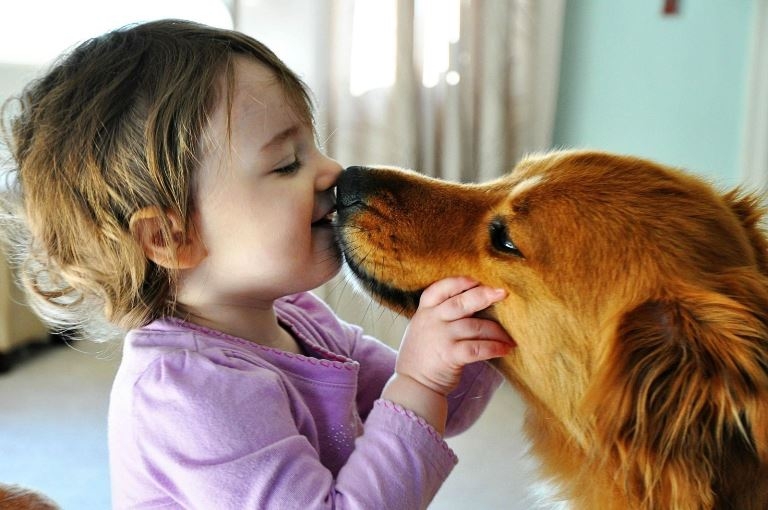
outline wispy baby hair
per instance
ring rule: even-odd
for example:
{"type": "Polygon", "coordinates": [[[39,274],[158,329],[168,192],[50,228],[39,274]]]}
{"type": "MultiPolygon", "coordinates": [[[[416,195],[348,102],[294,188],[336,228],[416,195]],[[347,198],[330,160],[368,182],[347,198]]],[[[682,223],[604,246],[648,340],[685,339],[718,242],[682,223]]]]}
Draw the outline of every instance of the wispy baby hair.
{"type": "MultiPolygon", "coordinates": [[[[194,182],[204,129],[218,97],[225,97],[231,106],[234,68],[231,57],[238,55],[250,56],[271,70],[298,114],[311,123],[311,101],[305,84],[264,45],[240,33],[179,20],[164,20],[121,28],[85,42],[59,60],[43,77],[29,84],[18,97],[7,102],[3,110],[5,142],[12,156],[11,186],[4,199],[3,236],[20,280],[38,314],[54,328],[79,331],[82,337],[100,341],[174,312],[176,272],[150,262],[128,228],[132,214],[150,205],[178,215],[185,224],[184,236],[192,229],[194,182]],[[223,72],[227,86],[218,86],[223,72]]],[[[170,222],[166,222],[164,233],[170,240],[170,222]]]]}

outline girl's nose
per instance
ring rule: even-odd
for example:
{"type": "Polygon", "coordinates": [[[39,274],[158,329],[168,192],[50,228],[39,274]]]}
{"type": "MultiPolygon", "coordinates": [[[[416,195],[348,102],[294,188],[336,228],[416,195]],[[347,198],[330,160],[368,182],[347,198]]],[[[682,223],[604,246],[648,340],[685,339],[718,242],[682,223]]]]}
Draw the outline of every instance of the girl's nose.
{"type": "Polygon", "coordinates": [[[334,186],[340,175],[343,169],[340,164],[333,159],[323,155],[321,160],[316,182],[317,190],[325,190],[334,186]]]}

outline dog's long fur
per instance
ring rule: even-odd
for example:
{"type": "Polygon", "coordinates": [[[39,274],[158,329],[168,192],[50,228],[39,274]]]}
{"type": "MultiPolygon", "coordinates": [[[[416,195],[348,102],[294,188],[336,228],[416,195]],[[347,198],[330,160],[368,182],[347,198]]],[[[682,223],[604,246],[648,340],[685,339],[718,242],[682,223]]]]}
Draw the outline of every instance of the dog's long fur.
{"type": "Polygon", "coordinates": [[[0,509],[7,510],[60,510],[60,507],[53,501],[43,494],[31,489],[14,484],[0,483],[0,509]]]}
{"type": "Polygon", "coordinates": [[[512,336],[519,346],[497,364],[528,403],[526,430],[545,477],[553,481],[575,510],[694,509],[764,510],[768,508],[768,244],[759,224],[763,213],[757,197],[734,191],[722,195],[693,175],[640,159],[598,152],[567,151],[526,158],[507,176],[486,184],[449,183],[399,169],[351,167],[338,184],[338,236],[350,267],[371,293],[389,307],[406,314],[414,312],[420,293],[429,283],[451,275],[467,275],[487,285],[507,288],[509,297],[488,311],[512,336]]]}

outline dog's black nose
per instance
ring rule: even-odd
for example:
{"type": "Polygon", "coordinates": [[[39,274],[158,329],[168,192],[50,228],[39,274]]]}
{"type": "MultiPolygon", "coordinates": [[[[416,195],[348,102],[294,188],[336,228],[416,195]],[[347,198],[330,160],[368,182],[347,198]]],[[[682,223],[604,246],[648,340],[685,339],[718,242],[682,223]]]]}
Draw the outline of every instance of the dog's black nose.
{"type": "Polygon", "coordinates": [[[341,174],[337,183],[337,208],[351,207],[360,203],[367,193],[367,188],[365,175],[369,168],[361,166],[352,166],[345,169],[341,174]]]}

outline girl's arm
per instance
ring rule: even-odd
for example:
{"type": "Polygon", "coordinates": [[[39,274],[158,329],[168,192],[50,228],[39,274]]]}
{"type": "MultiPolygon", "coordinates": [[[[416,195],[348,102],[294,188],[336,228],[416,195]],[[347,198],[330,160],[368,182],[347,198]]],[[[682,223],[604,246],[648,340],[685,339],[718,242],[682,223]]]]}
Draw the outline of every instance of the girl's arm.
{"type": "MultiPolygon", "coordinates": [[[[337,342],[328,346],[331,350],[344,354],[360,363],[357,405],[361,418],[365,420],[375,401],[381,397],[383,389],[394,373],[398,352],[372,337],[365,335],[360,327],[340,320],[324,302],[309,292],[295,295],[292,299],[293,303],[310,316],[316,325],[323,325],[315,334],[337,342]]],[[[477,362],[463,367],[460,383],[447,397],[447,419],[444,436],[451,436],[463,432],[476,421],[503,380],[500,373],[486,362],[477,362]]],[[[401,384],[393,380],[393,385],[401,384]]],[[[411,325],[409,336],[413,333],[411,325]]],[[[421,391],[420,387],[414,391],[421,391]]],[[[427,329],[432,328],[427,324],[427,329]]]]}
{"type": "Polygon", "coordinates": [[[498,324],[489,320],[473,317],[473,315],[506,297],[505,291],[481,286],[469,278],[457,277],[439,281],[427,288],[422,295],[419,307],[406,330],[398,355],[394,374],[382,393],[382,397],[398,404],[422,417],[442,435],[445,431],[448,414],[448,395],[459,386],[464,367],[472,363],[506,355],[513,346],[513,342],[498,324]]]}
{"type": "MultiPolygon", "coordinates": [[[[290,312],[293,317],[305,316],[311,319],[315,337],[325,338],[329,343],[326,347],[334,352],[340,353],[360,363],[357,407],[361,418],[365,420],[373,407],[375,401],[379,399],[385,386],[394,373],[398,353],[394,349],[372,337],[365,335],[358,325],[347,323],[337,317],[327,304],[311,293],[302,293],[291,297],[291,302],[296,308],[290,312]]],[[[490,399],[503,380],[500,373],[486,362],[477,362],[464,367],[459,385],[448,396],[447,422],[444,436],[451,436],[462,432],[475,422],[487,405],[490,399]]]]}

